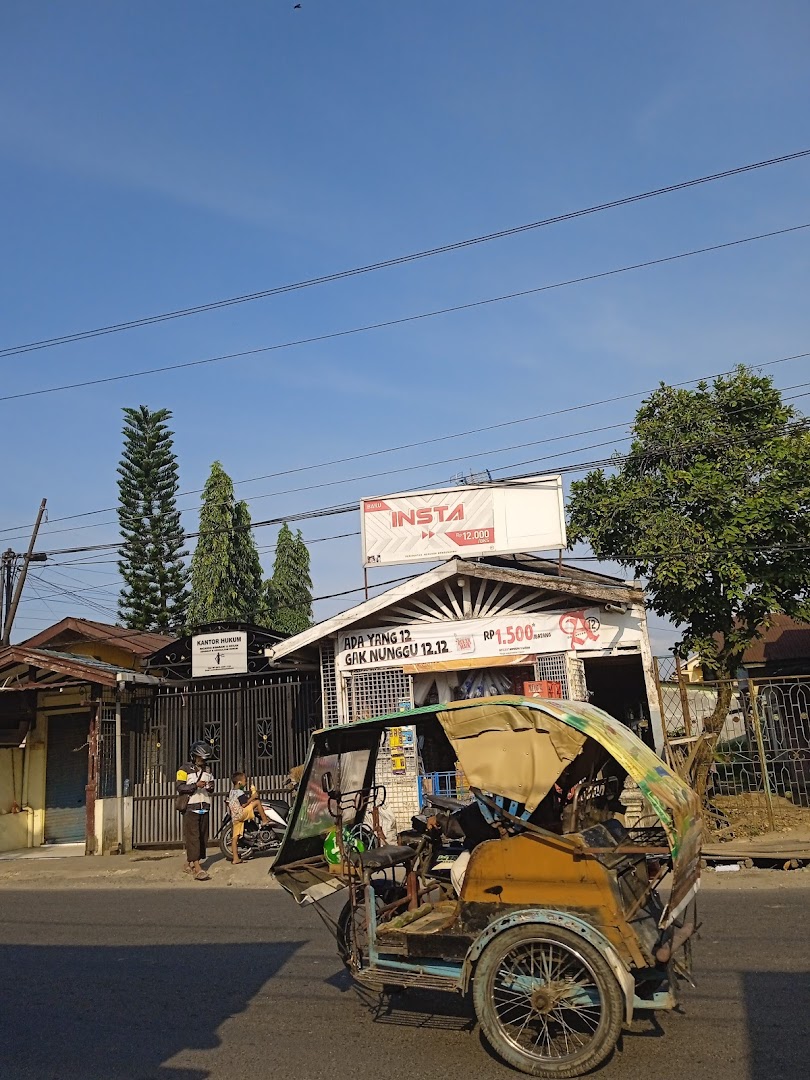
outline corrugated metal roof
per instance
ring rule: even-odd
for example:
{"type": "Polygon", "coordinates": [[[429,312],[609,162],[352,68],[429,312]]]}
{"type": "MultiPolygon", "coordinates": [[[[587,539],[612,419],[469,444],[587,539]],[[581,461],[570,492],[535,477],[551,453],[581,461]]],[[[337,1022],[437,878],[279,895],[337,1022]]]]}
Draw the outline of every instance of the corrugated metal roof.
{"type": "MultiPolygon", "coordinates": [[[[10,646],[0,652],[0,678],[3,670],[12,671],[15,667],[23,669],[32,667],[39,670],[67,676],[78,681],[97,683],[113,687],[116,683],[116,675],[121,668],[93,658],[71,653],[29,648],[22,646],[10,646]]],[[[16,678],[16,689],[20,689],[20,678],[29,689],[35,686],[24,670],[16,678]]],[[[47,683],[43,682],[38,684],[43,688],[47,688],[47,683]]]]}
{"type": "Polygon", "coordinates": [[[40,648],[50,648],[49,643],[53,642],[59,645],[59,639],[64,639],[61,644],[69,646],[71,640],[81,640],[113,644],[139,657],[148,656],[171,642],[173,637],[162,634],[132,629],[82,618],[68,617],[19,644],[27,647],[40,648]]]}
{"type": "Polygon", "coordinates": [[[783,614],[778,614],[771,617],[771,624],[759,640],[755,641],[746,651],[743,658],[743,664],[760,664],[779,661],[810,660],[810,624],[801,622],[783,614]]]}

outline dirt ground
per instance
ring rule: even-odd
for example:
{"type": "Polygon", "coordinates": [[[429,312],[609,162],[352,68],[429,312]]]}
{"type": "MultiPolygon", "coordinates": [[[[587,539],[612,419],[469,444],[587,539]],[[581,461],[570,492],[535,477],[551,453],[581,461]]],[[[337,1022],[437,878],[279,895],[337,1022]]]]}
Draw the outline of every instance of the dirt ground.
{"type": "Polygon", "coordinates": [[[712,804],[728,822],[731,836],[735,839],[743,839],[760,836],[771,831],[786,833],[799,830],[810,831],[810,808],[797,806],[789,800],[776,795],[771,796],[774,821],[772,830],[764,793],[746,793],[732,796],[717,796],[712,798],[712,804]]]}

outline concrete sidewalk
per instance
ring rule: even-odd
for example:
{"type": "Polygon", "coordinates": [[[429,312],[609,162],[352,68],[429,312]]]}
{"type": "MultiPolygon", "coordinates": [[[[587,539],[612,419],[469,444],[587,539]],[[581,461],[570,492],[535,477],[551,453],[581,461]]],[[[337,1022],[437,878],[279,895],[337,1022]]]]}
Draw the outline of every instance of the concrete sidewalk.
{"type": "Polygon", "coordinates": [[[168,886],[196,890],[217,887],[276,889],[280,888],[268,874],[272,859],[259,857],[237,866],[231,864],[217,851],[203,863],[212,877],[209,882],[196,882],[182,871],[186,858],[181,850],[161,851],[138,850],[122,856],[55,857],[51,852],[48,857],[33,858],[23,852],[17,859],[7,858],[0,862],[0,891],[10,888],[25,888],[62,889],[96,887],[105,888],[164,888],[168,886]]]}
{"type": "MultiPolygon", "coordinates": [[[[205,865],[212,878],[207,882],[196,882],[183,872],[184,856],[180,850],[150,851],[138,850],[123,856],[50,857],[9,859],[0,862],[0,892],[6,889],[88,889],[175,888],[197,890],[226,887],[276,890],[280,888],[269,874],[271,859],[259,857],[234,867],[218,852],[207,859],[205,865]]],[[[702,890],[730,889],[739,890],[810,887],[810,868],[790,871],[741,867],[735,872],[718,872],[710,868],[703,871],[701,879],[702,890]]]]}

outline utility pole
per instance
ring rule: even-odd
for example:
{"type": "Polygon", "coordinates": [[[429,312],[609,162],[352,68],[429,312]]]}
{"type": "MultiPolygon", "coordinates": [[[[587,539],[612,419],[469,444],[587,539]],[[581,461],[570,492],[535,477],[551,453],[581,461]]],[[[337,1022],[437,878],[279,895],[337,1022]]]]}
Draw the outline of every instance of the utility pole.
{"type": "Polygon", "coordinates": [[[13,587],[13,581],[14,567],[17,557],[13,549],[9,548],[4,552],[0,558],[0,633],[5,623],[5,614],[10,609],[13,587]]]}
{"type": "Polygon", "coordinates": [[[33,550],[35,545],[40,525],[45,512],[47,500],[43,498],[36,519],[27,551],[24,557],[14,591],[11,596],[11,586],[13,575],[13,568],[18,556],[10,549],[3,554],[4,574],[5,579],[4,588],[6,599],[5,616],[3,624],[2,641],[2,646],[9,645],[12,626],[24,585],[30,563],[34,561],[45,561],[48,556],[44,553],[35,555],[33,550]]]}

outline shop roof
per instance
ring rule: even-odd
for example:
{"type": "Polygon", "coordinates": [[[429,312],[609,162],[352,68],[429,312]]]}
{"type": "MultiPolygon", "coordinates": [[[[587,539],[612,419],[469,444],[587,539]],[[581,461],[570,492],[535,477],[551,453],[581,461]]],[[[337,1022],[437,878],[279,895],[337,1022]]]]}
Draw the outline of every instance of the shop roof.
{"type": "Polygon", "coordinates": [[[66,679],[75,682],[87,682],[114,687],[120,667],[96,659],[74,654],[41,649],[33,649],[22,644],[0,650],[0,685],[6,690],[29,690],[48,686],[66,679]]]}
{"type": "Polygon", "coordinates": [[[129,629],[124,627],[81,618],[66,618],[21,643],[24,647],[52,649],[67,646],[77,641],[104,642],[122,649],[139,658],[149,656],[172,641],[171,637],[157,633],[129,629]]]}
{"type": "Polygon", "coordinates": [[[387,591],[326,620],[274,646],[268,654],[276,661],[316,646],[323,639],[354,625],[364,622],[438,587],[447,597],[443,601],[447,606],[447,618],[458,619],[476,617],[476,613],[465,614],[453,594],[452,582],[462,579],[495,582],[517,591],[522,588],[537,595],[542,594],[551,602],[557,597],[561,603],[585,603],[644,604],[644,594],[640,586],[548,560],[534,559],[530,556],[517,556],[513,559],[491,558],[475,561],[452,559],[424,573],[415,576],[387,591]]]}

